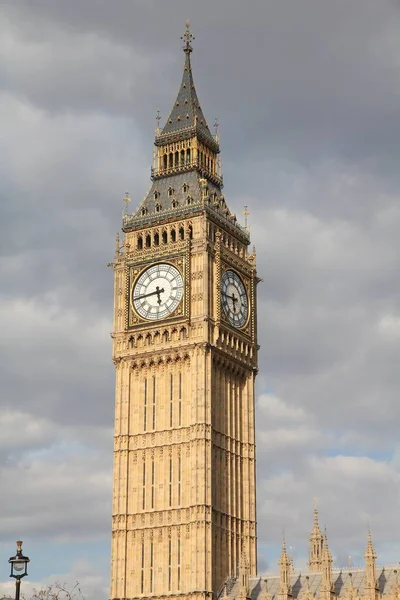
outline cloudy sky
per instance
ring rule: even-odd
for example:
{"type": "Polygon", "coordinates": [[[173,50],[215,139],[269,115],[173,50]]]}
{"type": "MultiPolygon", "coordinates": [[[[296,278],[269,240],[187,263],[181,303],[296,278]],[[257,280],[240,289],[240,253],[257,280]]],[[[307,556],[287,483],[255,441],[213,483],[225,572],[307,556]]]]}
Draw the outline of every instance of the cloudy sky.
{"type": "Polygon", "coordinates": [[[30,558],[30,585],[56,580],[80,581],[87,598],[106,599],[108,591],[114,371],[111,361],[112,272],[106,266],[113,256],[115,235],[120,226],[124,191],[129,190],[135,208],[148,190],[156,111],[166,120],[179,86],[184,58],[179,46],[186,18],[191,17],[194,36],[193,68],[198,94],[209,123],[219,117],[226,199],[238,216],[249,205],[252,240],[257,247],[259,275],[264,279],[259,288],[260,370],[258,381],[258,506],[260,571],[275,570],[283,527],[297,567],[305,565],[314,496],[318,497],[322,526],[326,525],[336,566],[361,563],[369,524],[381,564],[400,560],[400,437],[400,343],[400,173],[400,8],[396,0],[217,0],[34,0],[1,0],[0,27],[0,193],[0,391],[0,593],[10,592],[7,558],[15,552],[15,540],[21,538],[30,558]]]}

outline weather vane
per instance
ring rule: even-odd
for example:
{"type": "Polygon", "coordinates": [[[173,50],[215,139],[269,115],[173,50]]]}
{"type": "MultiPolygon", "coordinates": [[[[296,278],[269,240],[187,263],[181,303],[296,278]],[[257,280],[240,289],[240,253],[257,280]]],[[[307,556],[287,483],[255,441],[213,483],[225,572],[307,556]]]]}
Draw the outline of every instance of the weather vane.
{"type": "Polygon", "coordinates": [[[190,20],[189,18],[186,22],[186,30],[184,34],[181,38],[184,42],[184,47],[183,45],[184,52],[188,53],[192,52],[192,50],[191,41],[195,39],[190,30],[190,20]]]}

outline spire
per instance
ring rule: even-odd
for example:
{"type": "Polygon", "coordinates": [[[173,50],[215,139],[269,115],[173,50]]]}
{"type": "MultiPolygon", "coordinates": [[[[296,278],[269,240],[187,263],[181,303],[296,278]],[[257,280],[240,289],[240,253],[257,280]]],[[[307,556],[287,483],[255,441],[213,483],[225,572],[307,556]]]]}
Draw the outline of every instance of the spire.
{"type": "Polygon", "coordinates": [[[377,555],[372,543],[372,538],[370,530],[368,530],[367,544],[364,556],[366,565],[365,582],[365,596],[370,600],[375,600],[377,596],[376,568],[376,561],[377,555]]]}
{"type": "Polygon", "coordinates": [[[332,566],[332,556],[328,544],[326,529],[323,538],[323,546],[321,558],[321,585],[320,600],[330,600],[333,596],[332,566]]]}
{"type": "MultiPolygon", "coordinates": [[[[181,84],[173,107],[163,128],[160,125],[160,116],[157,112],[156,131],[151,176],[152,184],[147,194],[133,214],[123,214],[123,228],[124,233],[139,228],[190,214],[205,212],[212,215],[222,226],[230,231],[245,245],[249,245],[249,232],[238,223],[236,217],[229,209],[222,192],[223,180],[219,158],[218,126],[214,137],[211,133],[199,103],[193,79],[191,63],[192,45],[193,38],[188,21],[183,37],[184,69],[181,84]]],[[[143,240],[139,240],[138,244],[142,244],[143,240]]]]}
{"type": "Polygon", "coordinates": [[[314,498],[313,525],[310,536],[309,561],[309,571],[321,571],[321,563],[323,547],[323,542],[324,540],[322,532],[319,525],[319,518],[317,506],[317,500],[318,499],[314,498]]]}
{"type": "Polygon", "coordinates": [[[364,556],[366,560],[370,559],[375,560],[377,557],[375,550],[372,543],[372,538],[370,530],[368,530],[367,545],[364,556]]]}
{"type": "Polygon", "coordinates": [[[287,600],[291,595],[290,575],[292,570],[292,564],[290,559],[287,553],[285,536],[283,535],[282,548],[279,560],[280,582],[278,593],[278,600],[287,600]]]}
{"type": "Polygon", "coordinates": [[[218,145],[209,128],[198,99],[193,79],[190,55],[193,51],[191,42],[194,38],[190,30],[190,21],[186,22],[186,30],[182,38],[184,42],[183,49],[185,56],[184,69],[181,83],[176,100],[165,125],[162,131],[156,138],[156,144],[160,145],[166,137],[170,137],[173,134],[185,133],[194,130],[204,141],[209,143],[214,151],[219,151],[218,145]]]}

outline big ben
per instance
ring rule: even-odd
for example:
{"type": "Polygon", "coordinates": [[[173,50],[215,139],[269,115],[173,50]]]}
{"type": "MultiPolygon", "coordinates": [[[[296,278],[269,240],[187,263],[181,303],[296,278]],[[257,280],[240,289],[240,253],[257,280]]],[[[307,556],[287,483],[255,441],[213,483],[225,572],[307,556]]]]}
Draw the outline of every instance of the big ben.
{"type": "Polygon", "coordinates": [[[239,561],[246,560],[250,574],[256,574],[256,541],[254,383],[257,370],[256,274],[255,255],[248,252],[249,231],[240,225],[225,200],[220,169],[218,135],[211,133],[196,94],[191,67],[192,37],[188,24],[184,38],[184,71],[178,95],[164,127],[156,132],[151,189],[135,213],[123,217],[124,240],[118,240],[113,265],[115,277],[113,356],[116,371],[111,586],[111,599],[170,597],[215,598],[226,580],[237,572],[239,561]]]}

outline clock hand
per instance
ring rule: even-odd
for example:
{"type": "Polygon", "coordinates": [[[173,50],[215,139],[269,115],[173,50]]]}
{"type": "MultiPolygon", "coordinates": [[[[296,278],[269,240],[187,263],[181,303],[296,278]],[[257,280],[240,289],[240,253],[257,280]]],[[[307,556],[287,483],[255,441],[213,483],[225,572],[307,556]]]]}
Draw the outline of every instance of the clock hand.
{"type": "Polygon", "coordinates": [[[134,300],[142,299],[150,296],[157,295],[158,297],[158,302],[160,305],[160,294],[164,292],[165,291],[162,287],[161,291],[157,285],[156,291],[148,293],[140,296],[134,297],[134,300]]]}
{"type": "Polygon", "coordinates": [[[236,302],[238,302],[239,298],[235,296],[235,294],[230,295],[226,294],[225,295],[226,297],[232,300],[233,304],[233,312],[236,313],[236,302]]]}
{"type": "Polygon", "coordinates": [[[160,294],[164,292],[164,288],[163,287],[160,291],[159,286],[157,286],[156,289],[156,293],[158,297],[157,298],[157,302],[160,306],[161,302],[160,294]]]}

